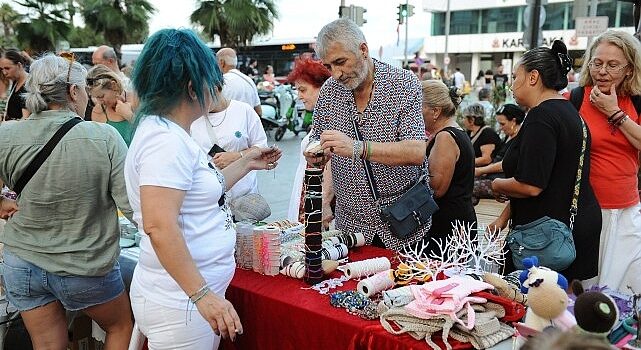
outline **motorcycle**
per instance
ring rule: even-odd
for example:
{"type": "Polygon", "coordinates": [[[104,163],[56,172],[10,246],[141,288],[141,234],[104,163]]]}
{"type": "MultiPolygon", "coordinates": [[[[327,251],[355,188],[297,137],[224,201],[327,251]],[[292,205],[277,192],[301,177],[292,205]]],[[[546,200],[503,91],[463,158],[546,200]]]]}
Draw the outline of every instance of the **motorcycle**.
{"type": "Polygon", "coordinates": [[[261,106],[262,112],[261,121],[266,132],[276,129],[274,136],[275,141],[280,141],[289,129],[296,135],[303,131],[308,132],[311,127],[311,123],[312,117],[310,112],[305,111],[304,107],[297,97],[297,92],[289,85],[284,84],[275,86],[268,82],[262,82],[257,85],[261,102],[261,106]]]}

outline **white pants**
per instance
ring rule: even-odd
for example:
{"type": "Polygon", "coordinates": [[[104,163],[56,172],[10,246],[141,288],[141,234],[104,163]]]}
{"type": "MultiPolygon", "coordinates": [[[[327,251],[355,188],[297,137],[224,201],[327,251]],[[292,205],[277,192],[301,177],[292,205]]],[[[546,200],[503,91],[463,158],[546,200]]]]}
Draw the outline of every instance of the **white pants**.
{"type": "Polygon", "coordinates": [[[190,306],[190,310],[169,308],[155,303],[146,298],[133,288],[130,295],[132,308],[136,323],[140,330],[148,338],[148,346],[150,350],[217,350],[221,338],[214,333],[209,323],[203,318],[195,307],[190,306]]]}
{"type": "Polygon", "coordinates": [[[628,294],[632,294],[628,286],[633,288],[635,293],[641,293],[641,203],[631,207],[623,209],[602,209],[602,227],[600,239],[599,258],[599,285],[628,294]]]}

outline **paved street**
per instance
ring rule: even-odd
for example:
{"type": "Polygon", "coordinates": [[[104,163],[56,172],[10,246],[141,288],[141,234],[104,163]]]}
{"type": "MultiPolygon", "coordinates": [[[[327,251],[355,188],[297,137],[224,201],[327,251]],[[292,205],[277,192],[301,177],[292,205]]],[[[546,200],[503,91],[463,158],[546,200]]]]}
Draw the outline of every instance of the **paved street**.
{"type": "Polygon", "coordinates": [[[306,134],[301,132],[297,137],[291,131],[287,131],[282,140],[277,143],[273,137],[274,131],[268,132],[268,145],[275,144],[282,150],[283,155],[276,169],[271,171],[258,171],[259,191],[265,197],[271,208],[272,214],[266,221],[275,220],[280,220],[286,218],[292,189],[292,184],[294,179],[300,156],[300,143],[306,134]]]}

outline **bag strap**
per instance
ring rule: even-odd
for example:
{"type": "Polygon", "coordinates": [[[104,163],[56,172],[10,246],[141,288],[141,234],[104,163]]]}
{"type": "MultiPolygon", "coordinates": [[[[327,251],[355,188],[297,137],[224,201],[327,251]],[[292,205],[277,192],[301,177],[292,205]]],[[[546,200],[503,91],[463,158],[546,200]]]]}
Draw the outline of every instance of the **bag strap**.
{"type": "Polygon", "coordinates": [[[582,117],[579,116],[582,126],[582,147],[579,159],[579,164],[577,170],[575,185],[571,204],[570,213],[570,223],[569,227],[572,232],[573,230],[573,226],[576,214],[578,213],[578,201],[580,190],[581,180],[587,141],[587,129],[582,117]]]}
{"type": "Polygon", "coordinates": [[[580,109],[583,101],[584,93],[584,87],[580,86],[571,90],[569,100],[578,112],[580,109]]]}
{"type": "MultiPolygon", "coordinates": [[[[378,191],[372,169],[371,163],[367,160],[363,159],[362,161],[365,168],[366,177],[368,182],[368,186],[373,195],[374,200],[378,203],[380,198],[380,195],[378,191]]],[[[351,118],[352,124],[358,141],[364,141],[356,122],[355,118],[351,118]]]]}
{"type": "Polygon", "coordinates": [[[212,146],[218,144],[218,140],[214,130],[214,127],[210,120],[208,114],[203,117],[205,118],[206,128],[209,137],[211,142],[212,142],[212,146]]]}
{"type": "Polygon", "coordinates": [[[471,142],[473,145],[475,141],[479,138],[481,134],[485,129],[489,128],[489,126],[485,125],[487,126],[484,126],[480,129],[477,132],[471,139],[471,142]]]}
{"type": "Polygon", "coordinates": [[[83,120],[77,117],[73,117],[73,118],[64,123],[56,132],[52,137],[39,152],[36,156],[29,164],[24,172],[13,187],[13,190],[18,196],[26,185],[39,169],[49,156],[53,150],[66,133],[77,124],[83,121],[83,120]]]}

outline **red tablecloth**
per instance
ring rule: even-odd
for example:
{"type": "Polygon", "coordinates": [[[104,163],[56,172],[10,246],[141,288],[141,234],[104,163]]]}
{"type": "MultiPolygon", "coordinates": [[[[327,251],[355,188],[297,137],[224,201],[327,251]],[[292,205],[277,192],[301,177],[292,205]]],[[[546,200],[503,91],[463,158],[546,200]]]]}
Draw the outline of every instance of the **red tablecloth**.
{"type": "MultiPolygon", "coordinates": [[[[283,276],[264,276],[252,271],[237,269],[235,275],[227,291],[226,296],[237,310],[244,328],[244,334],[237,337],[234,343],[227,341],[223,342],[222,349],[254,350],[265,349],[330,350],[347,349],[351,350],[370,349],[400,350],[429,348],[425,342],[416,340],[408,335],[393,335],[384,330],[378,320],[368,321],[347,313],[345,309],[332,307],[329,302],[329,295],[321,295],[317,291],[302,289],[308,286],[303,281],[283,276]]],[[[350,251],[350,261],[358,261],[370,258],[384,256],[390,258],[394,255],[393,251],[367,246],[350,251]]],[[[356,289],[357,281],[348,281],[333,291],[356,289]]],[[[336,272],[331,277],[338,277],[340,273],[336,272]]]]}

